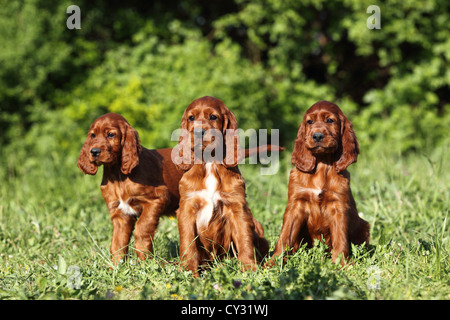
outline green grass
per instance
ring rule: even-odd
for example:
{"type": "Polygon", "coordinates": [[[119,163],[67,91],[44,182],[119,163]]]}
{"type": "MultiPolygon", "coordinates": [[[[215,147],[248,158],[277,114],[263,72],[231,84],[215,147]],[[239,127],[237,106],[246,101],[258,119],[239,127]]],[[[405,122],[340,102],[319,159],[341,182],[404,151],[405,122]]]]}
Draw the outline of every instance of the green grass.
{"type": "MultiPolygon", "coordinates": [[[[212,264],[211,269],[195,280],[189,272],[181,272],[176,264],[178,260],[178,236],[176,219],[162,218],[155,244],[154,258],[143,262],[137,261],[134,250],[130,249],[130,259],[110,270],[109,250],[112,228],[106,207],[101,197],[99,186],[101,176],[84,176],[76,167],[76,158],[54,154],[39,162],[3,161],[0,175],[0,299],[301,299],[450,299],[449,254],[450,250],[448,228],[450,174],[449,151],[445,148],[428,155],[365,154],[364,150],[357,163],[350,167],[352,178],[351,185],[359,211],[371,226],[371,245],[369,250],[355,247],[352,265],[343,268],[332,263],[325,252],[324,244],[309,250],[301,249],[283,265],[279,263],[274,268],[242,273],[235,258],[212,264]]],[[[278,175],[260,176],[258,167],[247,165],[240,166],[247,184],[247,199],[252,212],[263,225],[272,250],[279,234],[287,197],[288,174],[291,168],[289,154],[285,153],[278,175]]]]}

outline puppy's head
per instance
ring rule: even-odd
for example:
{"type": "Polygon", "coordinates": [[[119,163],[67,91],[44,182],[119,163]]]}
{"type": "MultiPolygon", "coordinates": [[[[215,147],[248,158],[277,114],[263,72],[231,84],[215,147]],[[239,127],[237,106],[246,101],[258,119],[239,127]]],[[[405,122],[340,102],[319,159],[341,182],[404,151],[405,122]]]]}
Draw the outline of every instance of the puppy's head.
{"type": "Polygon", "coordinates": [[[179,140],[179,145],[182,146],[188,144],[189,148],[183,148],[182,155],[183,161],[178,166],[183,170],[188,170],[193,166],[196,156],[207,148],[223,148],[223,165],[227,167],[234,167],[241,160],[240,155],[240,149],[238,133],[237,131],[238,127],[235,115],[231,112],[221,100],[213,97],[206,96],[195,100],[187,107],[183,115],[181,123],[182,134],[179,140]],[[183,153],[190,151],[188,156],[183,153]]]}
{"type": "Polygon", "coordinates": [[[81,150],[78,162],[78,167],[86,174],[95,175],[99,165],[113,165],[118,164],[123,174],[129,174],[139,163],[139,155],[142,149],[137,131],[129,125],[125,118],[117,114],[112,113],[108,113],[96,119],[92,124],[90,128],[85,142],[81,150]]]}
{"type": "Polygon", "coordinates": [[[310,172],[314,170],[317,158],[327,157],[335,160],[334,165],[337,172],[343,171],[351,164],[356,162],[359,151],[359,145],[352,127],[352,124],[343,113],[338,106],[333,103],[326,101],[320,101],[307,110],[299,128],[292,157],[292,163],[300,170],[306,172],[310,172]]]}

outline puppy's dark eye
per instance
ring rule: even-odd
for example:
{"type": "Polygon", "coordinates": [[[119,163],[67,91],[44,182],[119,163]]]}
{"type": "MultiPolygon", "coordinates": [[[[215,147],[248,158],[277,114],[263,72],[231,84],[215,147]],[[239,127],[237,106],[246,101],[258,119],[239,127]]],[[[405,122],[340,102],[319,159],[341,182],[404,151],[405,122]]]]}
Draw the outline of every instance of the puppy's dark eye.
{"type": "Polygon", "coordinates": [[[111,132],[110,131],[107,135],[107,138],[114,138],[116,134],[111,132]]]}
{"type": "Polygon", "coordinates": [[[307,123],[311,125],[312,123],[313,125],[313,121],[312,120],[308,120],[307,123]]]}
{"type": "Polygon", "coordinates": [[[91,138],[95,138],[96,137],[95,133],[93,133],[89,136],[91,136],[91,138]]]}
{"type": "Polygon", "coordinates": [[[214,115],[210,115],[209,120],[217,120],[218,118],[218,117],[214,115]]]}
{"type": "Polygon", "coordinates": [[[192,115],[188,117],[189,121],[194,121],[195,119],[196,118],[192,115]]]}
{"type": "Polygon", "coordinates": [[[330,123],[329,124],[334,122],[334,120],[330,118],[329,117],[326,121],[326,123],[330,123]]]}

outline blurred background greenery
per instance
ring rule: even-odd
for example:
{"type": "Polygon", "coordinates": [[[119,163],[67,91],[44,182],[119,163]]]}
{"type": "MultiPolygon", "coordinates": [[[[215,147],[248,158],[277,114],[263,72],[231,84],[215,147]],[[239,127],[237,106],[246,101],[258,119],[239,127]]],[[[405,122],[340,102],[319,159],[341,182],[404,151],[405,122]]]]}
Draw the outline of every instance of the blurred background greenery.
{"type": "Polygon", "coordinates": [[[353,122],[363,153],[427,153],[449,145],[450,101],[450,2],[446,0],[332,1],[291,0],[217,1],[196,0],[162,1],[64,1],[36,0],[16,1],[0,0],[0,133],[2,174],[16,175],[19,168],[26,170],[47,161],[76,170],[76,159],[90,124],[95,118],[106,112],[119,112],[138,130],[143,145],[149,148],[172,147],[175,143],[170,140],[171,132],[179,126],[183,111],[192,100],[205,95],[219,97],[235,112],[240,128],[280,128],[280,143],[291,148],[305,110],[315,102],[324,99],[336,102],[353,122]],[[81,7],[81,30],[69,30],[66,26],[66,8],[73,3],[81,7]],[[367,6],[374,4],[381,8],[381,30],[369,30],[365,24],[371,14],[366,13],[367,6]]]}

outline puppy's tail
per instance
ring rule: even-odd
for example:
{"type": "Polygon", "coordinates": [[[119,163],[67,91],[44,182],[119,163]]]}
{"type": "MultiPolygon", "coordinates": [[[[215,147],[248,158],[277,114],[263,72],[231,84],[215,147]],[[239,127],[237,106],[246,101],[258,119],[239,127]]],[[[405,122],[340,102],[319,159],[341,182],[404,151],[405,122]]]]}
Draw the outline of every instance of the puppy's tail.
{"type": "Polygon", "coordinates": [[[269,152],[267,151],[274,152],[280,152],[285,150],[285,148],[280,146],[274,145],[266,145],[262,146],[258,146],[253,148],[243,150],[245,151],[245,158],[258,154],[262,152],[269,152]]]}

